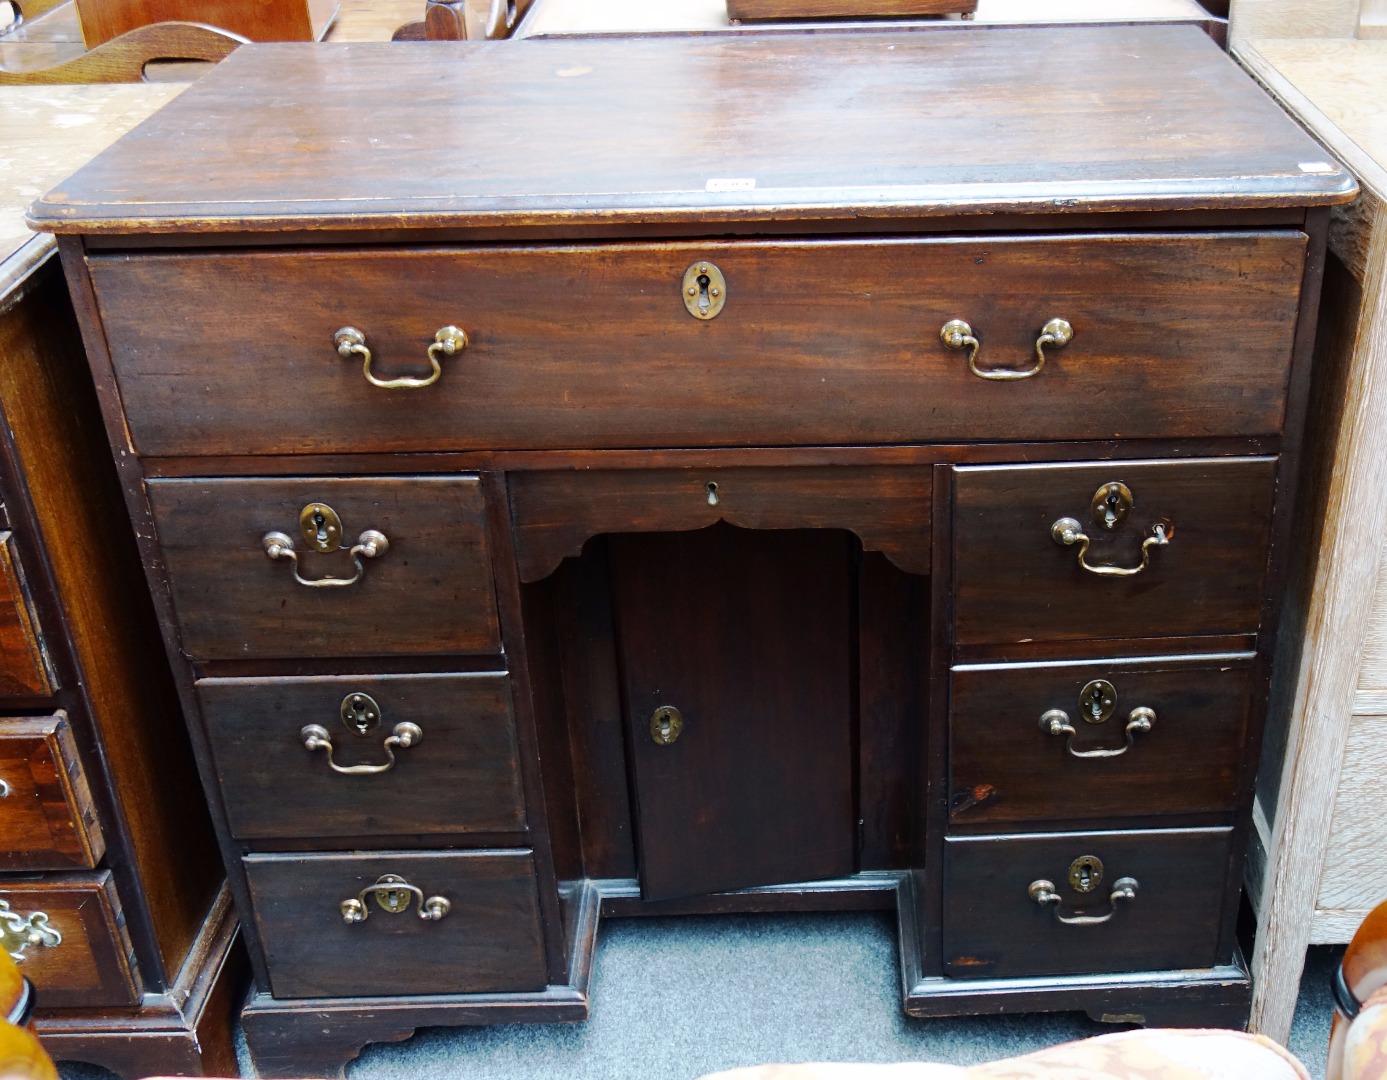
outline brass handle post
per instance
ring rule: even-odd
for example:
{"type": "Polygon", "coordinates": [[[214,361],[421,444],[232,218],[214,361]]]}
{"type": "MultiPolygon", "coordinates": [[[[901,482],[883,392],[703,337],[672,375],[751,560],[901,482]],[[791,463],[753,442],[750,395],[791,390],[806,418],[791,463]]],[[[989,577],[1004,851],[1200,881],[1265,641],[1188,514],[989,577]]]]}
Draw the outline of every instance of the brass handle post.
{"type": "Polygon", "coordinates": [[[1053,909],[1057,923],[1072,926],[1092,926],[1107,923],[1116,915],[1118,903],[1122,901],[1131,902],[1135,900],[1138,888],[1138,881],[1130,876],[1116,879],[1109,895],[1109,909],[1107,913],[1099,916],[1065,916],[1061,914],[1059,906],[1061,898],[1052,881],[1045,879],[1039,879],[1031,883],[1028,890],[1029,897],[1043,907],[1052,904],[1056,905],[1053,909]]]}
{"type": "Polygon", "coordinates": [[[1066,711],[1059,709],[1048,709],[1040,718],[1040,727],[1046,734],[1067,736],[1066,749],[1071,756],[1080,759],[1112,758],[1121,756],[1133,748],[1136,734],[1150,733],[1156,718],[1155,711],[1145,706],[1135,708],[1130,712],[1125,729],[1125,745],[1119,748],[1107,749],[1075,750],[1074,742],[1077,733],[1066,711]]]}
{"type": "Polygon", "coordinates": [[[48,923],[49,916],[45,912],[38,911],[25,916],[11,910],[8,900],[0,899],[0,944],[16,963],[22,963],[25,959],[24,949],[31,947],[56,947],[62,943],[62,934],[48,923]]]}
{"type": "Polygon", "coordinates": [[[431,367],[431,373],[425,377],[401,377],[390,379],[381,379],[372,372],[373,356],[363,333],[354,327],[343,327],[333,335],[334,350],[344,359],[361,358],[364,378],[372,385],[384,389],[414,389],[427,387],[438,381],[442,373],[440,356],[452,356],[462,351],[468,344],[467,334],[457,326],[449,325],[437,330],[426,354],[431,367]]]}
{"type": "Polygon", "coordinates": [[[422,741],[422,729],[412,722],[400,722],[393,727],[392,734],[384,739],[383,744],[387,760],[382,764],[343,766],[334,761],[334,746],[327,728],[314,724],[304,726],[299,733],[303,746],[309,751],[325,750],[329,767],[334,772],[341,775],[372,775],[390,771],[396,764],[395,748],[408,749],[422,741]]]}
{"type": "Polygon", "coordinates": [[[265,534],[262,540],[263,549],[270,560],[289,559],[293,568],[294,580],[301,585],[314,588],[351,586],[361,580],[365,572],[362,558],[373,559],[382,555],[389,549],[389,542],[384,534],[376,530],[366,530],[361,533],[356,544],[349,549],[356,571],[351,578],[341,578],[329,576],[320,578],[306,578],[301,574],[298,553],[294,547],[294,541],[285,532],[273,531],[265,534]]]}
{"type": "Polygon", "coordinates": [[[1088,572],[1099,576],[1112,577],[1129,577],[1141,573],[1149,567],[1151,549],[1167,545],[1173,537],[1175,529],[1166,522],[1158,522],[1151,527],[1151,535],[1143,540],[1140,551],[1142,560],[1135,567],[1124,567],[1089,563],[1086,558],[1091,541],[1079,521],[1071,517],[1063,517],[1053,523],[1050,531],[1055,542],[1063,547],[1078,544],[1077,559],[1079,565],[1088,572]]]}
{"type": "Polygon", "coordinates": [[[980,378],[998,381],[1013,381],[1033,377],[1042,371],[1046,362],[1045,348],[1061,349],[1075,337],[1072,325],[1062,318],[1051,318],[1042,328],[1035,342],[1033,366],[1026,369],[980,368],[976,362],[982,344],[967,321],[959,319],[948,320],[940,330],[940,339],[943,345],[952,350],[967,350],[967,361],[970,372],[980,378]]]}
{"type": "Polygon", "coordinates": [[[345,923],[352,924],[364,922],[369,918],[370,909],[366,901],[371,897],[382,910],[394,914],[400,914],[417,905],[417,916],[424,921],[438,921],[445,917],[451,909],[451,902],[443,896],[424,897],[423,890],[397,875],[388,874],[380,876],[374,884],[366,886],[355,897],[341,901],[339,908],[345,923]]]}

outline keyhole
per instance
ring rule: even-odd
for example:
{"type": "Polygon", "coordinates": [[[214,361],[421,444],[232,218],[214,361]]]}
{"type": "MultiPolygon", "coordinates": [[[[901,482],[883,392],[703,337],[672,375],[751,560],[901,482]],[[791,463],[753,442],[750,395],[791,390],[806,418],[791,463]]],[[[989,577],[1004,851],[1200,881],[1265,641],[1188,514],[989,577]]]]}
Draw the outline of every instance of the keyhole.
{"type": "Polygon", "coordinates": [[[1091,714],[1095,717],[1101,716],[1103,709],[1103,690],[1099,687],[1094,687],[1091,692],[1090,709],[1091,714]]]}
{"type": "Polygon", "coordinates": [[[706,315],[711,303],[709,288],[710,284],[710,279],[706,273],[700,273],[696,280],[699,291],[698,305],[701,313],[706,315]]]}
{"type": "Polygon", "coordinates": [[[1117,508],[1120,500],[1116,492],[1110,492],[1107,496],[1105,502],[1106,504],[1104,525],[1110,529],[1114,527],[1117,522],[1118,518],[1117,508]]]}
{"type": "Polygon", "coordinates": [[[329,538],[326,526],[326,519],[320,510],[313,513],[312,520],[316,529],[316,536],[317,542],[321,545],[326,544],[329,538]]]}
{"type": "Polygon", "coordinates": [[[1092,872],[1089,867],[1085,866],[1079,870],[1079,889],[1082,891],[1087,891],[1093,888],[1092,879],[1092,872]]]}
{"type": "Polygon", "coordinates": [[[353,698],[350,704],[352,715],[351,724],[362,734],[367,733],[377,718],[366,702],[359,698],[353,698]]]}
{"type": "Polygon", "coordinates": [[[718,482],[709,481],[705,486],[707,498],[707,502],[709,506],[718,506],[720,501],[718,482]]]}

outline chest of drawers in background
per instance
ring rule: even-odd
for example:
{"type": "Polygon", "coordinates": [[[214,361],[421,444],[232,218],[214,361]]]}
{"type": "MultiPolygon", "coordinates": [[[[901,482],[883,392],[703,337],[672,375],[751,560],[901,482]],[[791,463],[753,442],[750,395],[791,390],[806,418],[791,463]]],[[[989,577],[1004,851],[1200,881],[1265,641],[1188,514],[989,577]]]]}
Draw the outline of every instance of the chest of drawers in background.
{"type": "Polygon", "coordinates": [[[59,233],[105,412],[252,953],[258,989],[243,1014],[250,1051],[267,1075],[323,1075],[368,1043],[427,1025],[582,1019],[598,918],[652,913],[887,908],[900,912],[904,1008],[913,1015],[1063,1009],[1151,1022],[1241,1023],[1249,984],[1232,932],[1286,556],[1286,523],[1303,419],[1327,209],[1354,185],[1194,28],[420,45],[417,67],[372,48],[246,47],[168,110],[36,205],[35,222],[59,233]]]}

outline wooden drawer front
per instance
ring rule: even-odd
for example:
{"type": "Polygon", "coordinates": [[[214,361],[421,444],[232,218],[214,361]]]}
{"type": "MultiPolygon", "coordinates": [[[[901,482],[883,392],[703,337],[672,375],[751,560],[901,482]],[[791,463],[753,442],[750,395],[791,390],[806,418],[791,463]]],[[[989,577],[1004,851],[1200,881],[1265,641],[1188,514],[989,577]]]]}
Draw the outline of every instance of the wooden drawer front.
{"type": "Polygon", "coordinates": [[[186,653],[197,659],[298,657],[499,652],[499,638],[483,496],[475,477],[409,477],[376,479],[150,480],[148,488],[186,653]],[[323,555],[309,549],[299,528],[301,510],[313,503],[326,504],[340,516],[343,545],[351,545],[364,530],[377,530],[389,540],[388,550],[374,558],[362,558],[360,580],[346,587],[310,587],[295,582],[296,571],[307,579],[350,578],[357,572],[347,550],[323,555]],[[277,530],[294,541],[299,563],[268,557],[263,537],[277,530]]]}
{"type": "Polygon", "coordinates": [[[45,696],[52,693],[54,689],[40,644],[37,623],[22,586],[12,533],[0,531],[0,696],[45,696]]]}
{"type": "Polygon", "coordinates": [[[827,466],[811,467],[541,471],[512,473],[509,479],[518,564],[522,581],[535,581],[553,572],[564,557],[580,555],[584,542],[600,533],[693,531],[721,520],[746,529],[845,529],[857,533],[865,549],[883,551],[901,570],[926,576],[930,571],[932,469],[927,466],[827,466]]]}
{"type": "Polygon", "coordinates": [[[129,426],[141,454],[174,455],[521,448],[856,444],[968,439],[1000,433],[1018,439],[1198,436],[1277,433],[1281,427],[1306,240],[1298,231],[1244,233],[602,245],[564,248],[108,255],[89,260],[129,426]],[[980,342],[979,368],[1027,368],[1044,324],[1058,316],[1073,325],[1073,341],[1048,353],[1043,372],[1025,381],[997,382],[970,374],[966,352],[944,348],[940,330],[949,320],[967,320],[980,342]],[[427,348],[443,326],[456,325],[469,335],[465,350],[442,359],[442,377],[424,389],[384,389],[367,384],[359,354],[344,360],[334,349],[334,333],[347,325],[360,330],[381,378],[428,375],[427,348]],[[681,300],[685,270],[706,259],[722,271],[726,305],[712,320],[693,318],[681,300]]]}
{"type": "Polygon", "coordinates": [[[950,818],[954,824],[1019,824],[1171,814],[1230,813],[1234,810],[1247,713],[1252,653],[1203,660],[963,666],[951,673],[950,818]],[[1102,708],[1112,698],[1100,679],[1117,692],[1110,716],[1096,723],[1085,719],[1096,692],[1102,708]],[[1046,716],[1052,725],[1068,724],[1075,734],[1047,731],[1046,716]],[[1122,751],[1116,758],[1075,755],[1122,751]]]}
{"type": "Polygon", "coordinates": [[[962,644],[1063,641],[1067,640],[1249,634],[1258,630],[1268,560],[1276,458],[1251,458],[1040,465],[962,467],[955,469],[954,563],[956,640],[962,644]],[[1081,542],[1065,547],[1051,535],[1055,521],[1072,517],[1093,542],[1083,557],[1090,565],[1131,569],[1141,565],[1143,544],[1159,522],[1171,535],[1166,546],[1150,546],[1148,568],[1131,576],[1102,576],[1079,564],[1081,542]],[[1095,520],[1091,504],[1100,487],[1116,482],[1127,486],[1133,499],[1129,516],[1109,532],[1095,520]]]}
{"type": "Polygon", "coordinates": [[[65,713],[44,717],[0,718],[0,845],[0,868],[11,870],[40,870],[95,866],[106,848],[90,790],[65,713]]]}
{"type": "Polygon", "coordinates": [[[439,853],[377,852],[346,855],[250,855],[244,860],[259,934],[266,954],[273,994],[279,998],[398,995],[541,990],[547,983],[537,897],[530,850],[439,853]],[[412,897],[409,909],[395,913],[383,909],[371,895],[364,896],[365,921],[345,922],[341,902],[356,898],[385,875],[395,875],[421,890],[424,901],[440,895],[451,905],[446,915],[433,921],[419,918],[420,902],[412,897]]]}
{"type": "MultiPolygon", "coordinates": [[[[137,1004],[142,991],[120,905],[110,871],[68,873],[30,881],[0,880],[0,900],[8,905],[8,913],[0,915],[0,922],[7,922],[9,914],[28,924],[44,925],[61,939],[55,944],[40,942],[23,946],[20,968],[38,987],[42,1007],[117,1006],[137,1004]]],[[[14,934],[7,932],[4,937],[8,949],[18,948],[14,934]]]]}
{"type": "Polygon", "coordinates": [[[232,834],[244,838],[443,834],[524,831],[525,819],[509,683],[505,674],[207,679],[196,683],[232,834]],[[307,725],[320,725],[332,745],[332,763],[341,768],[376,768],[395,762],[384,772],[343,775],[333,770],[325,748],[307,750],[302,732],[307,725]],[[411,746],[385,745],[402,724],[415,724],[420,734],[411,746]],[[378,717],[372,730],[363,735],[343,719],[344,711],[354,718],[368,709],[378,717]]]}
{"type": "Polygon", "coordinates": [[[1042,836],[946,839],[945,851],[944,916],[944,970],[954,977],[1005,977],[1210,967],[1227,958],[1217,956],[1232,831],[1227,829],[1196,830],[1054,834],[1042,836]],[[1082,895],[1068,883],[1072,865],[1085,856],[1101,860],[1102,878],[1091,892],[1082,895]],[[1031,894],[1033,882],[1049,881],[1060,897],[1059,903],[1039,903],[1031,894]],[[1112,902],[1114,883],[1125,877],[1136,881],[1134,899],[1112,902]],[[1111,919],[1094,925],[1066,925],[1059,918],[1101,918],[1111,913],[1111,919]]]}

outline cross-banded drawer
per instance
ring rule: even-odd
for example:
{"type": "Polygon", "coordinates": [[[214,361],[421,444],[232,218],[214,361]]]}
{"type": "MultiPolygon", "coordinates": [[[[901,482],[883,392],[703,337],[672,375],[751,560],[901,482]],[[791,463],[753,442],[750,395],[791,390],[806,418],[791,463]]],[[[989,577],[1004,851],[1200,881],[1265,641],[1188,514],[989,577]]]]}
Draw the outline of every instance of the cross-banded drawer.
{"type": "Polygon", "coordinates": [[[11,870],[40,870],[95,866],[105,850],[105,841],[90,790],[66,714],[60,713],[51,716],[0,718],[0,868],[11,870]]]}

